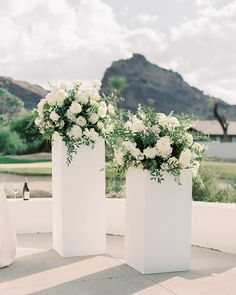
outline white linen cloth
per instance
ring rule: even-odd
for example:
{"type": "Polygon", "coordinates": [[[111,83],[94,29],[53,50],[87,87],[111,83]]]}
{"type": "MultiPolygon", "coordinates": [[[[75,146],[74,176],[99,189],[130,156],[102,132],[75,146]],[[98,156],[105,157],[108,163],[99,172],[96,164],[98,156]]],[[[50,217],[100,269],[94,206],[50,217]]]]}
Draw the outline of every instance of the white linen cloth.
{"type": "Polygon", "coordinates": [[[16,254],[16,247],[17,243],[15,230],[14,229],[12,223],[8,206],[7,201],[3,187],[0,186],[0,268],[6,267],[6,266],[10,265],[14,261],[16,254]]]}

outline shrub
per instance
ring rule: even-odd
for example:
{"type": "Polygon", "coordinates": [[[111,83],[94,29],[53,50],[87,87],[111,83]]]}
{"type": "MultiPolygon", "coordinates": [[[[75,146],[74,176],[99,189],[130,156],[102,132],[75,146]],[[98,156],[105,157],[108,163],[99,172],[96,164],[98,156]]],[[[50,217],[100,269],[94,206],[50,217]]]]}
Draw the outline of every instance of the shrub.
{"type": "Polygon", "coordinates": [[[26,150],[26,145],[25,143],[16,132],[12,132],[9,127],[0,127],[0,144],[1,142],[0,148],[0,152],[4,154],[16,154],[21,153],[26,150]]]}
{"type": "Polygon", "coordinates": [[[212,168],[206,167],[201,167],[199,171],[199,175],[193,180],[193,200],[195,201],[218,202],[225,203],[229,203],[236,202],[236,191],[232,186],[228,185],[224,186],[226,187],[221,187],[219,183],[220,181],[218,172],[213,170],[212,168]]]}

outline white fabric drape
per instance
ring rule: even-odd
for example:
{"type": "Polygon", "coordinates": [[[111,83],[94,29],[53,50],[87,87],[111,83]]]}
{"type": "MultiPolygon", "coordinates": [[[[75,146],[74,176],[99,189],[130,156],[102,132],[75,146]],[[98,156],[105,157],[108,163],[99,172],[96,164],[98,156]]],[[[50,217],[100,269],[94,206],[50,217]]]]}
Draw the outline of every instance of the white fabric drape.
{"type": "Polygon", "coordinates": [[[8,206],[7,201],[3,187],[0,187],[0,269],[9,265],[14,261],[16,253],[16,247],[17,243],[16,238],[16,234],[14,229],[12,223],[8,206]]]}

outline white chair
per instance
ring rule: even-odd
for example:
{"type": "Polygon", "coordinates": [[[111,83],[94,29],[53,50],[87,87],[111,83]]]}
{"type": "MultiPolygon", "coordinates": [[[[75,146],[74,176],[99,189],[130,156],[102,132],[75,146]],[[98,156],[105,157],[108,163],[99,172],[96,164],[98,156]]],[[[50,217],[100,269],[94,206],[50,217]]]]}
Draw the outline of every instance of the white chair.
{"type": "Polygon", "coordinates": [[[15,230],[14,229],[12,223],[8,206],[7,201],[3,187],[0,187],[0,268],[2,268],[8,266],[13,263],[14,260],[16,255],[16,249],[17,243],[15,230]]]}

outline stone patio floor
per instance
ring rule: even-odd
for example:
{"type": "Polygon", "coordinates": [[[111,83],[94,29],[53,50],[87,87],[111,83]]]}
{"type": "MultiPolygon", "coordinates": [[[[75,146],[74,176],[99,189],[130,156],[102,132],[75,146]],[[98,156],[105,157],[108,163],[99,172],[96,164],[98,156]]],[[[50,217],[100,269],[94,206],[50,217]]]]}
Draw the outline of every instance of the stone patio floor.
{"type": "Polygon", "coordinates": [[[52,236],[49,234],[23,234],[18,236],[18,242],[17,257],[14,263],[10,267],[0,270],[0,295],[23,295],[27,294],[74,295],[131,295],[129,294],[141,295],[236,295],[236,255],[228,254],[217,251],[196,247],[192,247],[192,271],[146,275],[142,275],[123,263],[123,254],[124,238],[117,236],[107,236],[107,255],[69,258],[61,258],[52,248],[52,236]]]}

